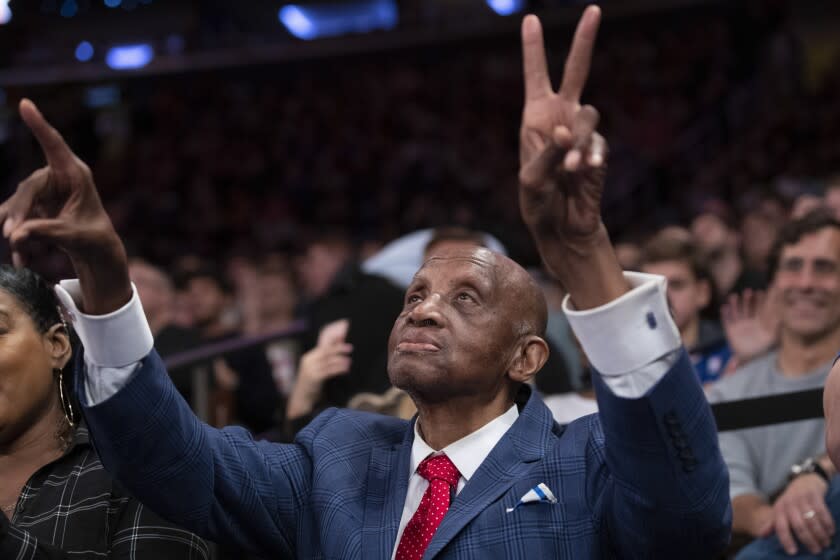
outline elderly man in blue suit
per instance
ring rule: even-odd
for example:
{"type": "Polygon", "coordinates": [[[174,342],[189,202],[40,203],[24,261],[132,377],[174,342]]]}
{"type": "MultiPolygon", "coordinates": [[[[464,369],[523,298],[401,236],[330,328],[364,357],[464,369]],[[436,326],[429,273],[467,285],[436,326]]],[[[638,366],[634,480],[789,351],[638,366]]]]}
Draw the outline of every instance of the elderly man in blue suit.
{"type": "Polygon", "coordinates": [[[662,278],[621,272],[599,213],[607,144],[596,131],[598,112],[579,103],[600,18],[599,8],[589,7],[578,25],[560,90],[553,91],[547,73],[540,22],[531,15],[522,22],[526,97],[521,134],[520,202],[522,214],[548,267],[570,292],[565,311],[598,373],[595,380],[600,412],[561,429],[528,384],[547,358],[545,300],[522,268],[506,258],[483,249],[442,253],[427,261],[412,282],[389,341],[389,376],[412,396],[419,412],[412,422],[334,408],[323,413],[289,445],[256,442],[241,428],[214,429],[201,423],[177,393],[154,349],[139,301],[128,280],[124,249],[101,205],[90,174],[30,102],[21,102],[21,115],[43,147],[49,166],[34,173],[0,209],[0,215],[15,255],[33,237],[51,240],[69,254],[80,279],[58,287],[86,346],[78,392],[104,465],[149,507],[205,537],[272,557],[364,559],[475,558],[710,558],[727,544],[731,517],[727,475],[718,447],[714,421],[669,315],[662,278]]]}

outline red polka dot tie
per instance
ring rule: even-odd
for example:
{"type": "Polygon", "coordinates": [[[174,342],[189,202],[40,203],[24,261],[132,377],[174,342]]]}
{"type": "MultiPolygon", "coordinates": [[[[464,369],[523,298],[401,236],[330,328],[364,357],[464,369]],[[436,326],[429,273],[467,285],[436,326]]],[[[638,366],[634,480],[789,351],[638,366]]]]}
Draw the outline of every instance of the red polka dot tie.
{"type": "Polygon", "coordinates": [[[429,486],[424,494],[417,510],[406,526],[398,546],[395,560],[420,560],[442,520],[450,506],[450,494],[452,489],[457,488],[460,472],[446,455],[429,456],[421,462],[417,470],[418,474],[429,481],[429,486]]]}

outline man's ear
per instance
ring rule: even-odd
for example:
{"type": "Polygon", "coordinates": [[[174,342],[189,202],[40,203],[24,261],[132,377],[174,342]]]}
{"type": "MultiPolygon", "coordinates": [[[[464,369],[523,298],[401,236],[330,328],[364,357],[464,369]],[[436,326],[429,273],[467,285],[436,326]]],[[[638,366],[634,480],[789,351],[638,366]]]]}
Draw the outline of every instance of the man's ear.
{"type": "Polygon", "coordinates": [[[524,383],[530,382],[547,361],[549,354],[549,348],[547,343],[541,338],[535,335],[528,335],[517,346],[516,353],[508,370],[508,374],[513,381],[524,383]]]}
{"type": "Polygon", "coordinates": [[[62,324],[55,324],[44,335],[46,348],[50,355],[53,369],[63,369],[71,357],[72,351],[69,335],[62,324]]]}

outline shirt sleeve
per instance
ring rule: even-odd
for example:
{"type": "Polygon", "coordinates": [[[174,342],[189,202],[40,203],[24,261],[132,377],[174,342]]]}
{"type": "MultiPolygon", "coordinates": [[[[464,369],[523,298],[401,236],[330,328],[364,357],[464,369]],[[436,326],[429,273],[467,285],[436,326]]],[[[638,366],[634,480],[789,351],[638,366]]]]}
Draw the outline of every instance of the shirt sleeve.
{"type": "Polygon", "coordinates": [[[81,299],[79,280],[63,280],[55,289],[58,297],[68,312],[72,323],[85,349],[84,359],[87,372],[85,376],[85,390],[89,405],[94,406],[105,401],[125,386],[139,367],[141,360],[147,356],[153,347],[153,337],[144,313],[137,291],[132,284],[132,297],[122,308],[105,315],[88,315],[81,312],[78,306],[81,299]]]}
{"type": "Polygon", "coordinates": [[[631,290],[619,298],[597,308],[580,311],[574,309],[568,296],[564,299],[563,308],[571,326],[592,366],[601,376],[606,384],[617,396],[625,398],[639,398],[649,391],[671,368],[680,356],[681,340],[679,332],[671,316],[666,295],[666,279],[662,276],[630,272],[624,272],[625,278],[631,286],[631,290]]]}

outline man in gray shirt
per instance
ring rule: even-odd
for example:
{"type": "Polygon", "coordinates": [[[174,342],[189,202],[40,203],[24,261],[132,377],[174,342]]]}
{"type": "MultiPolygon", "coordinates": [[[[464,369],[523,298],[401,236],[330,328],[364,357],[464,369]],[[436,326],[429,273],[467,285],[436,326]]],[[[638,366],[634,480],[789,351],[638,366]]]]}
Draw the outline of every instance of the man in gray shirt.
{"type": "MultiPolygon", "coordinates": [[[[836,558],[840,552],[840,542],[834,525],[840,513],[840,479],[825,452],[825,424],[822,419],[805,421],[720,433],[720,447],[730,472],[730,491],[733,507],[733,531],[763,538],[746,547],[739,558],[785,558],[797,553],[809,558],[836,558]]],[[[772,287],[779,292],[781,303],[781,329],[779,350],[751,362],[708,389],[711,402],[734,400],[764,395],[786,393],[822,387],[840,344],[840,223],[828,214],[819,210],[789,224],[781,231],[771,258],[772,287]]]]}

